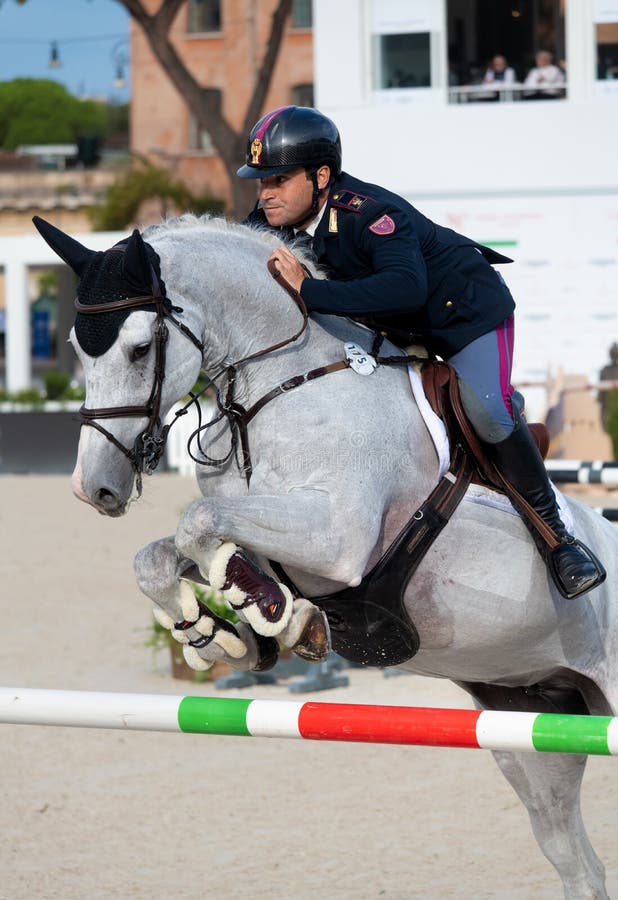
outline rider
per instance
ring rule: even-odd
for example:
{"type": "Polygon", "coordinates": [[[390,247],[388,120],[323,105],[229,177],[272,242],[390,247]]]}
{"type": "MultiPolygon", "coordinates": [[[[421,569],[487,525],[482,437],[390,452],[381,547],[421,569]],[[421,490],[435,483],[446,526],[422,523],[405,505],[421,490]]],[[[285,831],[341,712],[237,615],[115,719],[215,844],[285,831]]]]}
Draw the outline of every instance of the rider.
{"type": "Polygon", "coordinates": [[[245,222],[272,229],[284,239],[310,240],[314,255],[329,274],[329,280],[309,278],[285,242],[271,254],[287,283],[299,291],[309,311],[356,318],[409,344],[417,335],[428,349],[449,362],[458,374],[463,405],[473,426],[498,468],[551,528],[560,542],[556,550],[543,552],[562,595],[575,597],[599,585],[607,574],[590,551],[570,535],[562,522],[545,466],[519,409],[521,398],[510,385],[514,333],[513,312],[515,303],[502,277],[491,265],[513,261],[451,230],[433,223],[401,197],[378,186],[363,182],[341,171],[341,140],[336,125],[316,109],[288,106],[269,112],[255,124],[248,137],[246,164],[238,170],[239,177],[259,179],[258,203],[245,222]]]}

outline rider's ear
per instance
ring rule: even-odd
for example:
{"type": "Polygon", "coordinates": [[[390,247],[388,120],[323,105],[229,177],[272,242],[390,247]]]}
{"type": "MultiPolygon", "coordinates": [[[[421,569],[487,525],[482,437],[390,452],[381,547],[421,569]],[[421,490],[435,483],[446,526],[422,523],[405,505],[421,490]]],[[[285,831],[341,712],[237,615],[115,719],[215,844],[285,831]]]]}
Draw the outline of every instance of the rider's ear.
{"type": "Polygon", "coordinates": [[[316,174],[318,187],[321,191],[328,186],[331,178],[331,171],[329,165],[323,165],[318,168],[316,174]]]}
{"type": "Polygon", "coordinates": [[[149,285],[152,281],[150,261],[147,254],[146,246],[139,231],[135,228],[126,246],[123,258],[123,272],[126,277],[137,284],[144,284],[149,285]]]}
{"type": "Polygon", "coordinates": [[[87,248],[48,222],[35,215],[32,220],[35,226],[50,248],[81,278],[87,265],[96,254],[96,252],[87,248]]]}

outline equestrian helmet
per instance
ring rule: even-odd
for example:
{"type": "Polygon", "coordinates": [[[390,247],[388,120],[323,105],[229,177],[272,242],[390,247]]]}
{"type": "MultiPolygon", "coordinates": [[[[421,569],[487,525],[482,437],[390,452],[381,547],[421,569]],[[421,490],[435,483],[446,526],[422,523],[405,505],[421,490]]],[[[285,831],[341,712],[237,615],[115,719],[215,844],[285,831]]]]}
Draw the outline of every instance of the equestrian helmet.
{"type": "Polygon", "coordinates": [[[243,178],[264,178],[283,173],[298,167],[316,168],[322,165],[329,165],[332,175],[338,175],[341,170],[341,142],[338,130],[334,122],[314,108],[293,106],[286,106],[267,113],[254,126],[249,135],[247,146],[246,164],[237,171],[237,175],[243,178]]]}

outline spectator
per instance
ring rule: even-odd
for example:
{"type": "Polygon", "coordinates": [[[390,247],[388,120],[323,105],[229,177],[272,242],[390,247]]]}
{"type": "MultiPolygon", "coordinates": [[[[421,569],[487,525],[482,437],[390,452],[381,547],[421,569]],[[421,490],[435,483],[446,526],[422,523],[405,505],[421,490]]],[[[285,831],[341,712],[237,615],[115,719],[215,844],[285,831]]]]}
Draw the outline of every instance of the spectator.
{"type": "Polygon", "coordinates": [[[495,83],[513,84],[516,80],[514,69],[508,66],[507,60],[503,55],[497,54],[491,60],[483,79],[483,85],[491,85],[495,83]]]}
{"type": "Polygon", "coordinates": [[[529,71],[524,82],[525,86],[532,90],[524,92],[524,99],[556,99],[564,95],[565,75],[559,66],[552,64],[552,54],[548,51],[542,50],[537,53],[535,57],[536,66],[529,71]]]}

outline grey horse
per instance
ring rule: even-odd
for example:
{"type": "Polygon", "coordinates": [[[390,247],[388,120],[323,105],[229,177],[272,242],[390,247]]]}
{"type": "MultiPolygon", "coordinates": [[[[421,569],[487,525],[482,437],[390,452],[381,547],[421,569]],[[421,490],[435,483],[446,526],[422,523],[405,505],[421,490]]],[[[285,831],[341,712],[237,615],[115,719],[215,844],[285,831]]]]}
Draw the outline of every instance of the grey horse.
{"type": "MultiPolygon", "coordinates": [[[[160,619],[185,646],[186,659],[197,669],[223,658],[239,669],[259,667],[264,641],[275,640],[301,651],[308,623],[316,622],[311,598],[357,585],[439,480],[439,458],[403,368],[380,366],[365,375],[349,365],[292,390],[282,390],[254,416],[247,427],[252,473],[247,479],[247,448],[236,446],[240,467],[230,452],[229,417],[223,416],[202,434],[201,453],[221,462],[196,467],[202,498],[191,503],[180,516],[176,534],[151,543],[136,556],[135,569],[140,588],[157,606],[160,619]],[[198,604],[187,580],[191,574],[222,589],[241,621],[232,628],[198,604]],[[274,577],[270,560],[280,564],[303,595],[296,598],[274,577]]],[[[87,417],[81,434],[73,480],[74,493],[104,515],[123,515],[136,495],[136,439],[151,427],[153,384],[164,362],[156,419],[190,391],[201,368],[211,374],[234,371],[234,402],[247,408],[290,379],[342,360],[346,341],[368,352],[372,337],[360,324],[334,317],[313,317],[302,332],[300,311],[267,271],[266,262],[276,241],[271,235],[219,220],[186,215],[135,233],[125,247],[96,254],[39,219],[37,225],[48,242],[81,278],[77,321],[71,339],[85,372],[87,417]],[[165,295],[168,334],[164,359],[157,351],[155,330],[162,324],[155,305],[145,305],[151,273],[165,295]],[[114,294],[106,265],[113,264],[131,286],[114,294]],[[101,304],[135,295],[142,300],[106,314],[101,304]],[[262,356],[262,349],[282,345],[262,356]]],[[[571,499],[568,504],[576,534],[594,549],[609,570],[607,582],[580,600],[566,600],[557,593],[521,519],[498,504],[479,504],[465,500],[428,551],[404,593],[405,608],[418,633],[421,647],[402,668],[423,675],[451,679],[470,693],[479,707],[617,715],[617,594],[612,576],[618,559],[618,533],[601,516],[571,499]]],[[[580,812],[580,786],[586,762],[584,755],[495,753],[498,764],[526,807],[540,848],[561,876],[566,898],[606,898],[604,870],[587,837],[580,812]]]]}

